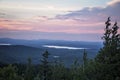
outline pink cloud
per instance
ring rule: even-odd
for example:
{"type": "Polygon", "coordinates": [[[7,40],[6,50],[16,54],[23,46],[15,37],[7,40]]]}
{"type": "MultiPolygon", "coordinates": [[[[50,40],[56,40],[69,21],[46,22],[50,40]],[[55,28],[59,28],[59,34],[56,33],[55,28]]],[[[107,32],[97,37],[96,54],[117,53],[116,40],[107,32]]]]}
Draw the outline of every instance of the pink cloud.
{"type": "Polygon", "coordinates": [[[104,25],[102,24],[105,24],[100,22],[100,23],[83,22],[70,19],[65,20],[53,19],[49,19],[46,17],[38,17],[33,19],[32,20],[34,21],[29,20],[31,21],[27,20],[29,21],[16,21],[18,20],[6,21],[1,19],[2,21],[0,23],[1,28],[9,30],[25,30],[32,31],[47,32],[56,32],[71,33],[75,34],[78,33],[76,34],[83,33],[102,33],[103,27],[100,27],[104,25]],[[96,27],[97,26],[99,27],[96,27]]]}
{"type": "Polygon", "coordinates": [[[113,5],[114,5],[119,2],[120,2],[120,0],[113,0],[107,3],[107,4],[112,6],[113,5]]]}
{"type": "MultiPolygon", "coordinates": [[[[107,7],[103,8],[97,7],[89,8],[85,8],[81,10],[75,11],[73,11],[67,14],[63,15],[59,15],[54,18],[49,18],[45,16],[38,16],[32,17],[28,19],[13,19],[15,20],[10,19],[0,18],[0,29],[15,30],[22,30],[20,31],[25,30],[31,31],[48,32],[58,32],[78,34],[81,33],[81,34],[84,33],[103,33],[104,28],[105,26],[104,22],[105,22],[107,17],[110,15],[112,15],[113,21],[115,21],[115,18],[118,22],[120,22],[120,21],[119,17],[120,13],[118,10],[118,9],[120,5],[120,3],[118,2],[113,4],[115,5],[114,6],[108,5],[107,7]]],[[[118,24],[118,26],[120,25],[118,24]]]]}

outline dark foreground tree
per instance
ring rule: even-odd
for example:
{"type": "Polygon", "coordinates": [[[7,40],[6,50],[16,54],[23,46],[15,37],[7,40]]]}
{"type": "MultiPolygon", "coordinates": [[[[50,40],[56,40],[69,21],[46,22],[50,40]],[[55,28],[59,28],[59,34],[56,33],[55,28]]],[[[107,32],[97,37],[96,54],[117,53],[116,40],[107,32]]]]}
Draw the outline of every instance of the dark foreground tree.
{"type": "Polygon", "coordinates": [[[34,75],[32,62],[31,58],[28,58],[28,62],[25,73],[24,78],[26,80],[33,80],[34,79],[34,75]]]}
{"type": "Polygon", "coordinates": [[[0,80],[22,80],[22,77],[18,76],[17,71],[17,69],[14,65],[13,67],[10,63],[10,65],[6,66],[8,67],[0,68],[0,80]]]}
{"type": "Polygon", "coordinates": [[[99,77],[101,74],[101,80],[113,80],[120,79],[120,33],[119,35],[118,30],[119,26],[118,28],[117,23],[116,21],[112,27],[111,28],[110,18],[110,16],[105,24],[106,24],[106,26],[104,36],[102,38],[104,41],[104,47],[100,50],[98,56],[97,54],[96,60],[102,67],[100,68],[101,70],[99,74],[100,74],[99,77]]]}
{"type": "Polygon", "coordinates": [[[84,48],[83,59],[83,73],[86,66],[88,61],[87,62],[88,58],[87,60],[87,54],[85,49],[84,48]]]}
{"type": "Polygon", "coordinates": [[[65,80],[66,79],[68,74],[67,75],[67,70],[62,62],[55,62],[53,66],[52,64],[52,70],[51,68],[52,72],[52,80],[65,80]]]}
{"type": "Polygon", "coordinates": [[[41,61],[41,69],[40,73],[41,71],[41,76],[42,80],[50,80],[51,74],[50,65],[48,64],[50,64],[48,60],[49,56],[49,54],[47,50],[43,53],[42,57],[43,56],[42,60],[41,61]]]}

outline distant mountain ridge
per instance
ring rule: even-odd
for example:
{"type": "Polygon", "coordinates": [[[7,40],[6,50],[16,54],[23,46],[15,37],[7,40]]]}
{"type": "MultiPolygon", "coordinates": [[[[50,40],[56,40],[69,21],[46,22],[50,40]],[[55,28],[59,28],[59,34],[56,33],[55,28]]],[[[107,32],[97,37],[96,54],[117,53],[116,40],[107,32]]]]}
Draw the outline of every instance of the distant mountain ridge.
{"type": "Polygon", "coordinates": [[[36,63],[35,59],[38,57],[39,58],[41,58],[41,53],[44,51],[42,49],[38,48],[31,47],[22,45],[9,45],[11,46],[5,45],[0,45],[0,60],[1,62],[10,63],[26,63],[28,58],[31,58],[32,59],[34,63],[36,63]]]}
{"type": "Polygon", "coordinates": [[[94,45],[100,48],[102,46],[102,42],[93,42],[79,41],[72,41],[58,40],[48,40],[44,39],[36,40],[28,40],[16,39],[4,38],[0,38],[0,43],[4,43],[16,45],[23,45],[37,47],[41,47],[43,45],[51,45],[64,46],[65,45],[71,47],[79,47],[81,45],[82,46],[93,45],[94,47],[94,45]]]}
{"type": "Polygon", "coordinates": [[[39,64],[42,57],[42,53],[47,49],[50,54],[50,62],[53,62],[57,57],[60,61],[61,60],[67,65],[71,65],[77,57],[81,64],[82,63],[83,49],[78,49],[74,50],[70,49],[59,49],[55,48],[43,47],[43,45],[47,45],[62,46],[74,47],[83,48],[91,48],[86,50],[88,54],[88,58],[94,58],[96,55],[98,51],[102,46],[102,43],[100,42],[92,42],[70,41],[54,40],[26,40],[14,39],[4,38],[0,38],[0,43],[3,44],[12,44],[10,45],[0,45],[0,62],[5,63],[26,63],[28,58],[30,57],[32,60],[33,64],[39,64]]]}

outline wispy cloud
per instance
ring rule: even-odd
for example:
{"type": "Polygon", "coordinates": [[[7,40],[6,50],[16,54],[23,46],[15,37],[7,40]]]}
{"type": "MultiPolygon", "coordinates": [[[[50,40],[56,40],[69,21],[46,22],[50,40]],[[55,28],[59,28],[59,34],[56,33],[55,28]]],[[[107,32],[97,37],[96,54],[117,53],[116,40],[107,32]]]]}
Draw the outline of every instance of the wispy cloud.
{"type": "Polygon", "coordinates": [[[56,18],[64,20],[62,19],[71,19],[79,21],[87,21],[85,22],[89,21],[93,21],[91,22],[98,21],[103,21],[109,16],[110,16],[119,21],[120,21],[120,9],[119,11],[120,5],[120,0],[119,2],[113,3],[112,4],[105,7],[91,7],[93,8],[89,7],[84,8],[81,10],[73,11],[69,13],[64,15],[60,15],[56,16],[56,18]]]}
{"type": "MultiPolygon", "coordinates": [[[[98,7],[99,6],[93,7],[88,7],[82,8],[78,10],[73,10],[69,8],[59,8],[54,5],[41,5],[34,6],[31,4],[24,6],[26,7],[19,5],[15,7],[13,6],[9,7],[9,6],[11,3],[7,6],[1,5],[3,6],[0,6],[1,11],[0,12],[0,31],[4,31],[4,34],[0,35],[1,36],[7,35],[8,37],[7,33],[9,33],[9,31],[13,31],[11,35],[17,34],[17,31],[21,36],[23,31],[25,36],[25,33],[27,37],[27,31],[28,33],[29,34],[35,38],[34,34],[32,34],[32,32],[47,33],[45,36],[51,33],[50,37],[51,36],[53,37],[50,38],[57,38],[58,34],[56,33],[60,33],[59,35],[64,37],[61,37],[62,39],[65,38],[65,37],[65,33],[67,38],[67,35],[69,35],[69,39],[72,39],[72,37],[70,37],[70,35],[77,36],[73,38],[78,39],[77,37],[79,37],[78,34],[81,35],[85,34],[86,36],[90,35],[93,38],[92,34],[93,35],[97,37],[97,33],[98,34],[100,35],[101,34],[104,32],[104,22],[106,21],[107,17],[111,16],[112,20],[113,21],[117,21],[118,23],[118,27],[120,24],[120,9],[119,11],[120,5],[120,1],[118,0],[112,0],[112,1],[106,4],[106,6],[98,7]],[[52,35],[54,34],[56,34],[53,36],[52,35]],[[49,16],[52,15],[52,17],[49,16]],[[42,6],[41,8],[40,6],[42,6]],[[20,33],[21,31],[21,35],[20,33]],[[18,9],[20,10],[17,10],[18,9]]],[[[13,37],[17,37],[16,35],[13,37]]],[[[49,39],[48,35],[46,38],[48,37],[49,39]]],[[[95,38],[97,39],[99,38],[95,38]]],[[[43,37],[44,39],[44,36],[43,37]]]]}
{"type": "Polygon", "coordinates": [[[120,0],[113,0],[107,3],[109,5],[115,5],[115,4],[120,2],[120,0]]]}

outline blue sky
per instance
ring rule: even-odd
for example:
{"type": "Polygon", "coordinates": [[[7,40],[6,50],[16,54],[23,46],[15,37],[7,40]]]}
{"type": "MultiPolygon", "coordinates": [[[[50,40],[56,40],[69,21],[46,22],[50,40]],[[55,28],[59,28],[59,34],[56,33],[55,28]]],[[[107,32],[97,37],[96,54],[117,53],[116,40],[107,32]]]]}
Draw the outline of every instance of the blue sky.
{"type": "Polygon", "coordinates": [[[68,12],[69,11],[79,10],[85,7],[105,7],[107,3],[108,2],[111,0],[100,0],[102,1],[94,0],[48,0],[50,1],[46,0],[1,0],[0,3],[1,10],[14,11],[14,13],[17,12],[23,12],[22,16],[23,15],[26,15],[24,14],[28,12],[26,11],[31,12],[31,15],[29,13],[28,15],[30,15],[29,18],[32,15],[38,15],[38,14],[36,14],[32,11],[38,11],[39,14],[41,16],[45,16],[52,17],[58,14],[64,14],[68,12]],[[15,10],[10,10],[10,9],[14,9],[15,10]]]}

